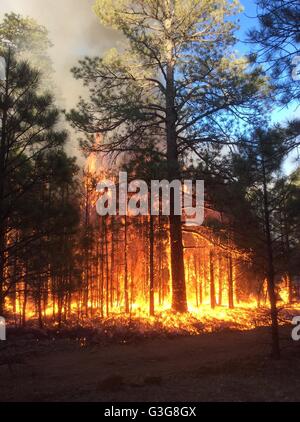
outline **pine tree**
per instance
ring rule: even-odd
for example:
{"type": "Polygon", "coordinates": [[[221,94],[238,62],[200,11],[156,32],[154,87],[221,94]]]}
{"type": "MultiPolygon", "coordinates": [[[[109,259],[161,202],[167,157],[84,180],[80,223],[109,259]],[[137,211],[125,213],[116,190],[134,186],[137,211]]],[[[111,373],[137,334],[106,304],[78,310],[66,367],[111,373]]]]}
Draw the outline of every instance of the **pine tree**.
{"type": "MultiPolygon", "coordinates": [[[[81,99],[77,109],[70,112],[69,117],[76,128],[88,134],[99,132],[107,134],[106,141],[99,147],[103,151],[143,151],[143,140],[151,135],[153,146],[159,146],[166,159],[170,181],[181,178],[181,158],[192,151],[199,154],[211,142],[224,140],[224,118],[226,113],[228,123],[230,111],[234,117],[240,114],[245,118],[254,108],[264,89],[264,80],[258,70],[247,72],[247,60],[235,58],[233,51],[235,25],[232,18],[239,9],[237,1],[225,2],[221,0],[189,0],[184,2],[174,0],[154,1],[140,0],[135,2],[98,0],[94,8],[101,22],[122,32],[127,42],[121,53],[114,49],[101,58],[86,58],[74,70],[75,77],[82,80],[90,89],[90,98],[88,102],[81,99]]],[[[180,312],[187,311],[186,289],[181,224],[181,218],[174,213],[174,196],[172,192],[169,225],[171,249],[171,258],[173,309],[180,312]]],[[[89,136],[84,144],[87,149],[98,149],[89,136]]]]}
{"type": "MultiPolygon", "coordinates": [[[[0,83],[0,110],[1,114],[0,157],[0,314],[3,310],[4,299],[11,287],[6,275],[7,257],[8,251],[20,249],[21,245],[18,237],[13,237],[14,230],[11,224],[15,216],[22,212],[22,202],[26,195],[30,193],[35,185],[40,183],[42,177],[37,164],[38,160],[48,151],[62,148],[67,137],[66,132],[57,130],[57,126],[59,119],[59,112],[54,105],[53,99],[50,94],[40,94],[39,89],[39,72],[35,70],[26,62],[17,60],[12,48],[8,47],[3,54],[5,61],[5,78],[0,83]]],[[[27,243],[34,237],[32,233],[28,233],[27,243]]]]}
{"type": "Polygon", "coordinates": [[[298,0],[291,0],[287,1],[281,0],[257,0],[259,26],[249,31],[249,39],[253,46],[253,50],[252,57],[257,61],[265,64],[277,87],[279,96],[283,103],[287,104],[294,100],[299,101],[300,95],[299,81],[300,77],[300,29],[299,25],[300,17],[300,8],[298,0]]]}

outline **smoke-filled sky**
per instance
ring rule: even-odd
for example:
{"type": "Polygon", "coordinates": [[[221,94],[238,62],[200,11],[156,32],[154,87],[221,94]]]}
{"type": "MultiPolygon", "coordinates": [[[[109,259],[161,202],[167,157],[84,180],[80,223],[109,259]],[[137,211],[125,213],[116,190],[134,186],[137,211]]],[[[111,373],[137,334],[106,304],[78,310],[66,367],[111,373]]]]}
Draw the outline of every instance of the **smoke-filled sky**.
{"type": "MultiPolygon", "coordinates": [[[[120,36],[117,32],[104,27],[100,24],[92,9],[95,0],[0,0],[0,21],[5,13],[13,12],[36,19],[38,23],[44,25],[49,31],[49,36],[53,46],[49,52],[55,72],[54,78],[56,83],[60,106],[67,109],[75,106],[82,89],[80,82],[75,80],[70,71],[71,67],[75,65],[79,59],[85,56],[101,55],[105,51],[119,42],[120,36]]],[[[255,0],[240,0],[246,10],[240,16],[241,29],[238,33],[239,39],[244,39],[246,30],[256,24],[256,16],[255,0]]],[[[283,120],[296,114],[292,109],[273,113],[274,120],[283,120]]],[[[73,153],[78,154],[77,141],[68,143],[73,153]]],[[[238,48],[242,53],[246,49],[245,45],[239,43],[238,48]]]]}
{"type": "Polygon", "coordinates": [[[35,19],[49,30],[50,39],[54,46],[49,51],[55,70],[55,80],[62,95],[64,100],[64,106],[67,108],[74,106],[80,89],[80,83],[74,80],[70,72],[70,68],[82,57],[86,55],[98,55],[114,45],[118,41],[118,36],[117,32],[104,28],[99,22],[92,10],[93,0],[0,0],[0,20],[2,20],[4,14],[12,11],[35,19]]]}
{"type": "MultiPolygon", "coordinates": [[[[77,63],[79,59],[85,56],[101,55],[105,51],[118,43],[119,35],[117,32],[104,27],[100,24],[92,9],[95,0],[0,0],[0,22],[3,18],[5,13],[13,12],[33,18],[40,24],[45,26],[49,32],[49,37],[53,47],[49,50],[49,54],[53,63],[55,84],[57,88],[56,93],[59,98],[59,106],[68,110],[75,106],[79,96],[83,91],[81,83],[73,78],[70,69],[77,63]]],[[[75,155],[81,160],[81,155],[78,148],[77,140],[78,136],[71,131],[72,135],[67,145],[67,150],[71,155],[75,155]]]]}

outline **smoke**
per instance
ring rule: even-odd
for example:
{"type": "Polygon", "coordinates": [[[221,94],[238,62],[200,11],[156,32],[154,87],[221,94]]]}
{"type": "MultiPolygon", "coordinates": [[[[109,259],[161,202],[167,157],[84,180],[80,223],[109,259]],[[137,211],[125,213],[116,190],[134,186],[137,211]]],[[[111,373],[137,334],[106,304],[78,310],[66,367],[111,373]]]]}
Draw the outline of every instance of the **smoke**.
{"type": "MultiPolygon", "coordinates": [[[[38,23],[45,26],[49,32],[49,36],[53,46],[48,52],[53,63],[53,67],[55,72],[53,76],[59,98],[59,103],[61,107],[68,109],[75,106],[79,96],[84,92],[80,82],[75,80],[69,70],[84,56],[94,56],[103,54],[103,52],[117,44],[120,39],[120,34],[102,26],[92,10],[94,0],[62,0],[59,2],[56,0],[1,0],[0,5],[0,20],[2,20],[5,13],[13,12],[36,19],[38,23]]],[[[72,147],[73,153],[76,152],[77,147],[72,142],[72,147]]]]}

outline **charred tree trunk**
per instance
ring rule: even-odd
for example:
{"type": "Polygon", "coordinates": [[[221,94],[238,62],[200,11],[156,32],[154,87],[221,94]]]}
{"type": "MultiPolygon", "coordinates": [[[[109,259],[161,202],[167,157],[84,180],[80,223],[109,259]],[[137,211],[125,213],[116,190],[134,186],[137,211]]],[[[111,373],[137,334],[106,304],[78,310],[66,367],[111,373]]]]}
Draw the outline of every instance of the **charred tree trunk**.
{"type": "Polygon", "coordinates": [[[149,310],[150,316],[154,316],[155,312],[154,299],[154,219],[153,215],[150,215],[149,228],[149,262],[150,266],[149,270],[149,310]]]}
{"type": "Polygon", "coordinates": [[[114,277],[115,251],[115,231],[114,233],[115,227],[114,222],[114,218],[112,215],[111,220],[111,245],[110,264],[110,305],[111,309],[113,309],[114,301],[114,277]]]}
{"type": "Polygon", "coordinates": [[[107,219],[106,216],[103,220],[104,228],[104,232],[105,252],[105,259],[106,279],[106,316],[109,316],[109,295],[110,291],[109,284],[109,273],[108,254],[108,244],[107,225],[107,219]]]}
{"type": "Polygon", "coordinates": [[[103,220],[102,222],[103,217],[101,217],[101,246],[100,263],[101,269],[100,274],[101,272],[100,291],[100,310],[101,316],[103,319],[104,315],[104,242],[103,235],[104,237],[103,226],[103,220]]]}
{"type": "Polygon", "coordinates": [[[215,283],[214,264],[214,258],[213,251],[210,251],[210,301],[211,307],[213,310],[216,306],[215,287],[215,283]]]}
{"type": "Polygon", "coordinates": [[[158,285],[159,305],[160,307],[163,303],[164,299],[164,291],[163,270],[163,249],[164,251],[163,244],[163,228],[162,219],[161,215],[159,215],[158,220],[158,231],[159,235],[158,244],[158,285]]]}
{"type": "Polygon", "coordinates": [[[7,121],[9,106],[9,84],[10,62],[10,49],[8,54],[5,72],[5,81],[4,94],[2,100],[2,111],[1,128],[0,151],[0,316],[3,316],[5,295],[4,296],[5,273],[5,262],[6,230],[6,217],[4,207],[5,190],[6,176],[6,166],[5,164],[8,146],[7,145],[7,121]]]}
{"type": "Polygon", "coordinates": [[[204,269],[203,258],[202,252],[198,259],[199,271],[199,275],[200,279],[199,284],[199,295],[200,305],[204,304],[203,303],[203,287],[204,273],[204,269]]]}
{"type": "Polygon", "coordinates": [[[4,299],[5,301],[4,292],[5,270],[5,255],[4,251],[5,245],[4,237],[2,231],[3,231],[0,227],[0,316],[3,316],[4,312],[4,299]]]}
{"type": "Polygon", "coordinates": [[[42,307],[42,298],[41,283],[41,279],[40,276],[38,280],[37,296],[38,314],[38,318],[39,326],[42,330],[43,326],[43,322],[42,307]]]}
{"type": "Polygon", "coordinates": [[[228,259],[228,303],[229,309],[234,309],[234,295],[233,276],[233,267],[232,258],[231,254],[229,254],[228,259]]]}
{"type": "Polygon", "coordinates": [[[286,252],[285,250],[286,260],[287,269],[288,287],[288,299],[289,303],[293,303],[293,279],[291,271],[291,255],[290,238],[289,233],[290,231],[289,224],[287,216],[284,216],[284,232],[285,246],[286,252]]]}
{"type": "Polygon", "coordinates": [[[28,292],[28,288],[27,275],[25,275],[24,286],[23,300],[22,309],[22,319],[21,323],[24,328],[26,325],[26,310],[27,304],[28,292]]]}
{"type": "Polygon", "coordinates": [[[289,270],[287,275],[288,279],[288,300],[290,304],[293,303],[294,298],[294,294],[293,281],[292,275],[290,271],[289,270]]]}
{"type": "Polygon", "coordinates": [[[194,254],[193,259],[194,277],[195,295],[195,300],[197,309],[199,306],[199,294],[198,287],[199,285],[198,281],[199,277],[199,271],[197,258],[196,254],[194,254]]]}
{"type": "Polygon", "coordinates": [[[267,184],[265,163],[263,157],[262,161],[263,179],[263,192],[264,208],[265,230],[266,235],[267,257],[268,262],[267,281],[268,292],[270,303],[271,316],[272,326],[272,357],[275,359],[280,359],[279,331],[278,330],[278,316],[277,303],[275,289],[275,273],[274,269],[273,248],[272,240],[270,219],[269,202],[267,184]]]}
{"type": "Polygon", "coordinates": [[[129,307],[129,295],[128,276],[128,238],[127,240],[128,233],[127,220],[127,216],[125,216],[124,238],[124,293],[125,309],[125,313],[129,313],[130,308],[129,307]]]}
{"type": "MultiPolygon", "coordinates": [[[[169,218],[170,234],[171,258],[172,288],[172,307],[174,311],[183,313],[188,311],[187,304],[184,264],[183,242],[182,238],[181,215],[175,215],[174,208],[174,199],[175,197],[173,188],[170,193],[170,214],[169,218]]],[[[172,42],[170,39],[169,52],[169,60],[167,65],[166,80],[166,124],[167,146],[168,174],[170,182],[180,179],[180,173],[177,148],[177,142],[176,125],[177,117],[175,103],[174,69],[173,56],[173,49],[172,42]]]]}
{"type": "Polygon", "coordinates": [[[219,254],[218,261],[218,305],[221,306],[222,306],[223,294],[223,281],[222,264],[222,258],[219,254]]]}

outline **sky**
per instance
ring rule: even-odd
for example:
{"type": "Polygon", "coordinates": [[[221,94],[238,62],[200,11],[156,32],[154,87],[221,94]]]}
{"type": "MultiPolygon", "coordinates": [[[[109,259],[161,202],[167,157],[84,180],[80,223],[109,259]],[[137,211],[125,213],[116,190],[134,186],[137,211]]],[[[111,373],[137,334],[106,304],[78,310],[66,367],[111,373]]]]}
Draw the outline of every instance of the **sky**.
{"type": "MultiPolygon", "coordinates": [[[[75,81],[69,69],[81,58],[87,55],[99,55],[108,49],[115,46],[118,42],[119,38],[119,34],[115,31],[103,27],[94,14],[92,10],[94,0],[54,0],[0,0],[0,19],[2,20],[4,14],[12,11],[22,15],[34,18],[49,30],[50,39],[54,45],[49,51],[53,62],[55,71],[55,80],[62,93],[67,108],[74,106],[78,97],[79,83],[75,81]]],[[[238,35],[242,39],[246,30],[256,21],[247,16],[255,16],[255,6],[253,0],[242,0],[246,12],[241,15],[241,29],[238,35]]],[[[244,52],[244,47],[240,42],[239,49],[244,52]]]]}
{"type": "MultiPolygon", "coordinates": [[[[80,82],[74,79],[70,70],[82,57],[100,55],[110,48],[116,46],[120,40],[120,35],[115,31],[102,27],[92,10],[93,0],[48,0],[0,0],[0,21],[5,14],[12,11],[35,19],[49,30],[50,39],[53,45],[49,52],[53,63],[55,84],[58,88],[61,106],[67,109],[75,106],[79,95],[83,92],[80,82]]],[[[240,16],[240,29],[237,35],[241,41],[245,40],[246,31],[256,24],[256,8],[254,0],[240,0],[245,10],[240,16]]],[[[273,113],[273,121],[283,121],[296,115],[300,116],[300,111],[295,111],[292,106],[289,110],[278,110],[273,113]]],[[[241,42],[236,45],[241,54],[247,51],[247,46],[241,42]]]]}
{"type": "Polygon", "coordinates": [[[92,10],[93,0],[0,0],[0,19],[2,20],[4,14],[10,12],[15,12],[35,19],[49,30],[49,36],[53,46],[49,51],[54,67],[55,73],[54,77],[57,84],[63,95],[65,102],[67,108],[73,106],[76,102],[79,86],[78,81],[75,81],[70,72],[70,68],[77,63],[80,58],[87,55],[99,55],[117,43],[118,35],[116,32],[103,27],[98,21],[92,10]]]}
{"type": "MultiPolygon", "coordinates": [[[[5,13],[13,12],[33,18],[40,24],[45,26],[49,32],[49,38],[53,45],[49,50],[49,54],[53,63],[54,73],[53,77],[56,88],[56,94],[59,100],[59,106],[64,109],[68,110],[76,105],[79,96],[84,92],[81,83],[74,79],[70,71],[73,66],[77,64],[78,60],[86,56],[93,56],[100,55],[110,48],[115,46],[119,38],[119,34],[112,30],[103,27],[99,22],[92,9],[95,0],[0,0],[0,22],[5,13]]],[[[81,156],[79,152],[77,138],[80,138],[70,129],[70,140],[67,145],[68,154],[77,156],[81,160],[81,156]]]]}

